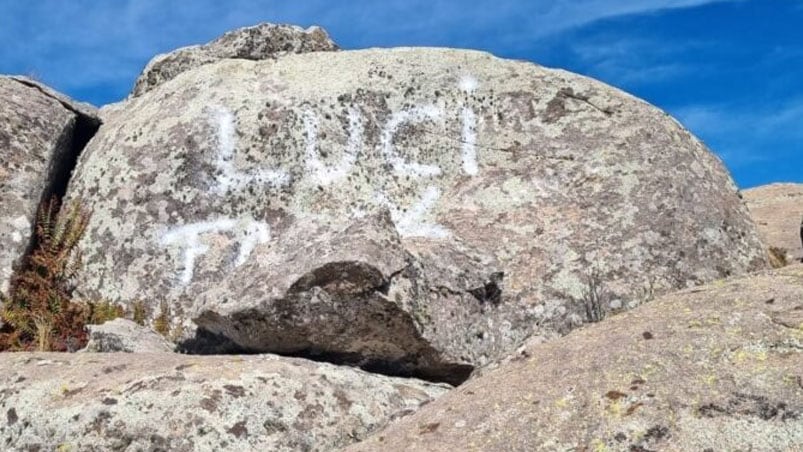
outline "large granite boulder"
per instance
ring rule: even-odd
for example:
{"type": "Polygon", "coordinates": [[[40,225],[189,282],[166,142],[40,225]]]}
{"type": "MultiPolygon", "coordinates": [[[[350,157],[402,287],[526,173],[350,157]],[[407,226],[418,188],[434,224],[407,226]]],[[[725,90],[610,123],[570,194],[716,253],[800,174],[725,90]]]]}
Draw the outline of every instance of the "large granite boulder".
{"type": "Polygon", "coordinates": [[[229,32],[207,44],[184,47],[166,54],[157,55],[147,65],[136,81],[131,96],[136,97],[146,92],[188,70],[223,59],[234,58],[253,60],[261,60],[273,58],[288,54],[338,50],[338,46],[331,40],[325,30],[315,26],[304,29],[299,26],[264,23],[255,26],[242,28],[229,32]]]}
{"type": "Polygon", "coordinates": [[[744,190],[742,193],[751,215],[755,222],[759,233],[766,246],[775,248],[784,254],[786,262],[803,261],[803,184],[777,183],[744,190]]]}
{"type": "Polygon", "coordinates": [[[473,368],[505,355],[532,334],[564,333],[576,326],[651,299],[654,294],[764,267],[767,261],[753,225],[723,164],[674,120],[648,104],[591,79],[522,62],[502,60],[481,52],[440,49],[396,49],[312,53],[262,61],[227,59],[197,67],[129,101],[103,109],[105,123],[81,157],[68,193],[87,200],[95,212],[81,247],[87,263],[80,285],[84,294],[113,302],[166,301],[179,313],[174,322],[197,323],[206,334],[248,352],[278,352],[354,363],[385,371],[459,383],[473,368]]]}
{"type": "Polygon", "coordinates": [[[675,293],[547,343],[525,347],[515,360],[484,376],[474,379],[348,450],[357,451],[565,451],[693,451],[718,450],[793,451],[803,445],[803,264],[675,293]]]}
{"type": "Polygon", "coordinates": [[[9,283],[15,264],[25,253],[30,246],[37,208],[42,201],[64,193],[70,173],[82,148],[98,127],[99,121],[93,107],[75,102],[32,80],[22,77],[0,76],[0,294],[7,295],[9,283]]]}
{"type": "Polygon", "coordinates": [[[3,417],[0,427],[3,450],[133,451],[137,450],[202,451],[230,450],[325,451],[360,440],[392,419],[406,415],[448,390],[447,386],[370,374],[351,368],[297,359],[265,356],[192,357],[178,354],[83,354],[2,353],[0,357],[0,407],[3,417]]]}

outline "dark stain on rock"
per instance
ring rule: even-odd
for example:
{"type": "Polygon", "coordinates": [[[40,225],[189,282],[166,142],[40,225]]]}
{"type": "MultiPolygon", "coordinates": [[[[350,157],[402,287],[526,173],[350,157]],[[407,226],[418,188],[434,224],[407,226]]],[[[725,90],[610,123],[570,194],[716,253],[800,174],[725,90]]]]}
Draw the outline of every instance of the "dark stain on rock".
{"type": "Polygon", "coordinates": [[[277,433],[282,433],[287,431],[287,426],[282,422],[278,420],[273,420],[269,419],[263,422],[263,426],[265,429],[267,434],[270,435],[277,433]]]}
{"type": "Polygon", "coordinates": [[[567,114],[564,97],[560,93],[548,102],[544,117],[544,123],[551,124],[556,122],[567,114]]]}
{"type": "Polygon", "coordinates": [[[102,403],[105,405],[115,405],[119,402],[116,399],[107,397],[102,400],[102,403]]]}
{"type": "Polygon", "coordinates": [[[643,406],[643,403],[639,402],[634,404],[630,405],[626,411],[625,416],[628,416],[633,414],[639,408],[643,406]]]}
{"type": "Polygon", "coordinates": [[[19,419],[15,409],[14,408],[10,408],[7,412],[7,425],[14,425],[18,420],[19,419]]]}
{"type": "Polygon", "coordinates": [[[64,397],[70,397],[79,393],[83,391],[84,388],[75,388],[77,389],[69,390],[64,390],[62,393],[64,397]]]}
{"type": "Polygon", "coordinates": [[[724,406],[719,404],[711,403],[705,404],[698,409],[699,416],[711,418],[721,416],[731,416],[738,415],[756,417],[765,421],[775,420],[786,421],[792,419],[799,419],[802,409],[790,407],[786,402],[773,402],[765,397],[739,393],[734,393],[724,406]]]}
{"type": "Polygon", "coordinates": [[[646,340],[650,340],[654,338],[654,336],[651,332],[647,331],[646,331],[642,333],[642,337],[646,340]]]}
{"type": "Polygon", "coordinates": [[[103,373],[105,374],[109,374],[113,372],[121,371],[127,368],[127,364],[121,364],[119,365],[106,367],[102,369],[103,373]]]}
{"type": "Polygon", "coordinates": [[[439,427],[440,423],[436,422],[435,423],[431,423],[422,425],[419,427],[419,434],[426,434],[435,432],[439,427]]]}
{"type": "Polygon", "coordinates": [[[610,390],[612,391],[608,391],[605,395],[605,397],[611,400],[618,400],[627,396],[626,394],[616,390],[610,390]]]}
{"type": "Polygon", "coordinates": [[[240,421],[235,424],[231,427],[225,430],[229,433],[233,435],[237,438],[246,437],[248,436],[248,431],[246,427],[246,421],[240,421]]]}
{"type": "Polygon", "coordinates": [[[224,385],[223,387],[229,395],[230,395],[235,398],[239,398],[245,396],[245,391],[244,387],[235,385],[224,385]]]}
{"type": "Polygon", "coordinates": [[[221,396],[221,391],[217,390],[214,390],[211,396],[205,398],[200,401],[200,406],[205,410],[211,413],[215,412],[217,410],[218,406],[221,396]]]}
{"type": "Polygon", "coordinates": [[[345,392],[339,389],[334,392],[334,396],[337,400],[339,408],[345,412],[349,410],[353,403],[351,400],[349,400],[345,392]]]}
{"type": "Polygon", "coordinates": [[[648,441],[652,440],[657,441],[661,441],[669,435],[669,428],[664,426],[656,425],[648,429],[643,439],[648,441]]]}

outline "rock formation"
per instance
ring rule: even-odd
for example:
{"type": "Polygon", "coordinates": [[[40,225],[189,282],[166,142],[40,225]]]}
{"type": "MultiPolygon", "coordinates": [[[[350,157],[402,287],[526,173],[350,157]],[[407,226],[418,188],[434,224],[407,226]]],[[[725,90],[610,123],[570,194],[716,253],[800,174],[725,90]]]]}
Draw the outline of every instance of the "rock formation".
{"type": "Polygon", "coordinates": [[[4,418],[0,430],[4,450],[59,450],[104,451],[164,450],[175,451],[218,450],[326,451],[361,439],[393,418],[407,414],[446,391],[446,387],[408,379],[404,380],[366,373],[350,368],[274,356],[244,356],[192,357],[170,353],[103,354],[81,353],[76,354],[0,353],[0,403],[4,418]]]}
{"type": "Polygon", "coordinates": [[[151,60],[136,81],[131,97],[136,97],[175,77],[184,72],[203,65],[229,58],[260,60],[274,58],[288,54],[338,50],[337,46],[323,29],[316,27],[305,29],[289,25],[261,24],[256,26],[244,28],[229,32],[207,44],[181,48],[166,54],[159,55],[151,60]]]}
{"type": "MultiPolygon", "coordinates": [[[[725,168],[697,139],[661,111],[612,87],[574,74],[466,50],[413,48],[340,51],[323,30],[265,24],[228,33],[215,41],[158,56],[149,63],[127,100],[99,110],[74,102],[29,79],[0,77],[0,287],[5,292],[13,263],[29,252],[35,206],[52,195],[81,200],[94,214],[79,247],[85,264],[76,281],[81,298],[157,313],[179,337],[178,345],[122,318],[89,328],[90,345],[80,354],[0,354],[0,441],[7,450],[333,450],[367,439],[355,450],[521,450],[784,449],[803,442],[801,331],[803,266],[723,280],[767,267],[766,249],[725,168]]],[[[768,217],[783,207],[798,221],[802,213],[747,192],[746,197],[767,245],[788,246],[788,216],[768,217]]]]}
{"type": "Polygon", "coordinates": [[[82,249],[88,263],[80,289],[93,297],[121,303],[166,301],[183,312],[187,332],[197,324],[244,351],[328,357],[456,384],[472,369],[504,356],[532,334],[562,333],[611,311],[636,305],[659,293],[766,266],[765,253],[726,169],[703,145],[663,112],[608,86],[580,76],[472,51],[437,49],[374,50],[308,53],[261,61],[226,59],[193,68],[141,95],[103,110],[104,125],[83,153],[68,192],[90,202],[95,213],[82,249]],[[394,335],[376,333],[379,325],[390,325],[394,335]],[[376,219],[390,216],[391,228],[376,219]]]}
{"type": "Polygon", "coordinates": [[[803,184],[772,184],[745,190],[742,192],[752,217],[756,223],[759,234],[766,246],[776,248],[785,252],[785,261],[790,262],[803,260],[803,184]]]}
{"type": "Polygon", "coordinates": [[[348,450],[353,451],[442,451],[469,450],[488,451],[581,450],[629,451],[658,450],[797,450],[803,439],[803,264],[674,293],[551,342],[527,347],[511,362],[482,377],[473,380],[348,450]]]}
{"type": "Polygon", "coordinates": [[[126,319],[118,318],[99,325],[88,325],[87,329],[89,338],[86,346],[81,352],[102,352],[147,353],[169,353],[174,351],[175,345],[153,330],[126,319]]]}
{"type": "Polygon", "coordinates": [[[30,247],[36,211],[41,201],[49,200],[52,195],[63,196],[71,171],[82,148],[99,127],[99,121],[93,107],[73,101],[32,80],[22,77],[0,76],[0,294],[7,295],[9,280],[12,274],[15,263],[30,247]]]}

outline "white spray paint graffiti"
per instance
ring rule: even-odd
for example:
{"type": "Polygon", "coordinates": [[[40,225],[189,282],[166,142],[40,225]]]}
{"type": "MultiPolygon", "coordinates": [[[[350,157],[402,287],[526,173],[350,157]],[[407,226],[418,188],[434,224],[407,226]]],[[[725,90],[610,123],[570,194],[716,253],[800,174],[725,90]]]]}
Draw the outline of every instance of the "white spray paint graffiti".
{"type": "Polygon", "coordinates": [[[473,76],[468,74],[462,76],[458,83],[458,86],[460,90],[467,94],[472,94],[479,88],[479,83],[477,79],[473,76]]]}
{"type": "Polygon", "coordinates": [[[347,147],[340,162],[333,166],[327,166],[320,160],[318,150],[318,130],[319,124],[318,119],[314,112],[307,110],[303,112],[303,120],[306,138],[306,167],[316,182],[323,187],[346,177],[356,162],[363,143],[363,133],[362,116],[356,108],[350,108],[349,113],[349,133],[347,147]]]}
{"type": "Polygon", "coordinates": [[[381,144],[382,154],[394,168],[397,174],[410,175],[418,177],[427,177],[436,176],[441,174],[441,168],[435,165],[430,165],[412,162],[408,162],[395,151],[393,143],[393,139],[399,127],[406,123],[420,123],[428,120],[433,121],[440,119],[442,116],[442,111],[437,107],[432,105],[422,107],[418,107],[406,110],[393,114],[384,127],[381,138],[381,144]]]}
{"type": "Polygon", "coordinates": [[[429,186],[419,200],[409,208],[405,210],[401,208],[387,198],[384,194],[380,193],[376,195],[377,201],[382,205],[386,206],[390,211],[392,219],[400,236],[403,237],[421,237],[437,239],[447,238],[450,234],[447,228],[437,224],[430,224],[426,222],[426,218],[431,210],[435,205],[440,197],[440,190],[434,186],[429,186]]]}
{"type": "Polygon", "coordinates": [[[245,263],[257,245],[267,243],[270,239],[270,228],[266,223],[249,219],[237,221],[227,218],[221,218],[213,221],[191,223],[169,231],[162,236],[160,241],[163,246],[178,246],[182,248],[183,269],[178,279],[182,285],[189,284],[193,278],[196,260],[209,251],[209,247],[201,241],[201,236],[205,234],[232,232],[235,239],[240,242],[240,246],[235,261],[235,266],[239,266],[245,263]]]}
{"type": "Polygon", "coordinates": [[[241,172],[236,169],[233,161],[236,145],[235,117],[231,112],[223,108],[217,108],[213,116],[217,129],[219,151],[215,163],[219,171],[216,189],[218,193],[223,194],[233,191],[241,191],[253,183],[261,186],[280,187],[289,184],[290,178],[289,174],[283,170],[263,169],[254,170],[249,172],[241,172]]]}
{"type": "MultiPolygon", "coordinates": [[[[235,267],[245,264],[258,245],[268,243],[271,237],[269,224],[251,219],[236,220],[228,218],[220,218],[216,220],[187,224],[166,232],[160,239],[162,246],[178,246],[182,248],[182,268],[178,278],[182,286],[192,282],[197,259],[209,251],[209,246],[201,242],[204,234],[226,234],[239,246],[233,263],[235,267]]],[[[213,115],[219,147],[215,163],[218,173],[214,191],[219,194],[229,194],[234,191],[241,191],[256,185],[262,187],[281,187],[290,184],[290,174],[280,169],[261,169],[239,172],[235,167],[236,132],[234,115],[226,108],[217,108],[213,115]]],[[[317,116],[312,110],[305,110],[302,114],[305,137],[305,167],[313,180],[320,186],[330,185],[348,176],[363,149],[364,137],[363,117],[357,108],[353,107],[349,110],[348,142],[342,156],[337,163],[326,165],[320,157],[318,136],[320,124],[317,116]]],[[[395,149],[394,139],[400,127],[406,124],[443,121],[444,113],[437,105],[429,105],[408,108],[393,114],[381,129],[379,153],[397,174],[415,179],[436,177],[442,174],[440,166],[407,160],[395,149]]],[[[423,237],[441,239],[450,236],[449,229],[428,220],[442,193],[436,185],[428,185],[418,200],[403,208],[380,191],[374,196],[377,203],[388,208],[401,237],[423,237]]],[[[479,173],[477,146],[478,117],[471,108],[462,103],[459,114],[461,125],[461,158],[463,171],[471,177],[479,173]]],[[[480,83],[473,76],[465,75],[458,81],[458,89],[471,96],[478,88],[480,83]]],[[[353,212],[359,216],[365,212],[353,212]]]]}
{"type": "MultiPolygon", "coordinates": [[[[477,160],[477,152],[476,148],[477,134],[477,117],[473,110],[463,104],[460,114],[462,123],[462,146],[461,153],[464,171],[471,176],[477,175],[479,170],[477,160]]],[[[469,95],[473,94],[479,88],[479,83],[476,78],[470,75],[464,75],[460,80],[458,85],[461,91],[469,95]]]]}
{"type": "Polygon", "coordinates": [[[475,113],[467,107],[461,108],[461,117],[463,125],[462,130],[462,146],[461,153],[463,166],[463,170],[469,175],[474,176],[478,174],[479,170],[477,160],[476,142],[477,138],[476,130],[477,128],[477,121],[475,113]]]}

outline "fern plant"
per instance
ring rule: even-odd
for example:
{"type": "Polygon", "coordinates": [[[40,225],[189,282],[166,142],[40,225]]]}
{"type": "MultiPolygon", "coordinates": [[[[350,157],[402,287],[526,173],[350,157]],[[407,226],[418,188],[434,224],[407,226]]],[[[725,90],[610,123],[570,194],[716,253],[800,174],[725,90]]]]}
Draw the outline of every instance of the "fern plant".
{"type": "Polygon", "coordinates": [[[9,296],[5,301],[0,316],[4,323],[0,331],[0,349],[68,351],[77,349],[87,341],[84,326],[90,313],[87,306],[72,302],[75,276],[81,267],[81,257],[77,245],[86,230],[91,214],[78,199],[61,210],[58,200],[54,198],[41,205],[37,214],[33,252],[26,258],[11,280],[9,296]]]}

